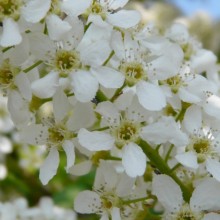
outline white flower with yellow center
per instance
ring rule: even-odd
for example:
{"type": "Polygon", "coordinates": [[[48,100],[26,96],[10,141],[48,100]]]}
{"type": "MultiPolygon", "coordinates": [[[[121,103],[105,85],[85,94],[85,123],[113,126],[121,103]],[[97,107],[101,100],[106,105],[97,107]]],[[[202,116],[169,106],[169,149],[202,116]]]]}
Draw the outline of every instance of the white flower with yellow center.
{"type": "Polygon", "coordinates": [[[63,149],[65,151],[67,159],[67,163],[66,170],[68,170],[74,164],[75,158],[74,145],[72,140],[74,136],[73,132],[68,129],[67,122],[67,115],[70,110],[70,104],[66,96],[61,89],[58,89],[53,98],[53,102],[54,118],[50,118],[43,120],[44,124],[33,124],[29,126],[24,127],[20,132],[21,138],[25,143],[39,145],[45,145],[49,148],[49,153],[47,157],[42,165],[40,169],[40,179],[43,184],[47,184],[52,177],[56,174],[59,163],[59,150],[63,149]]]}
{"type": "Polygon", "coordinates": [[[132,85],[136,91],[139,101],[142,106],[148,110],[154,111],[158,111],[163,109],[166,105],[166,99],[165,95],[155,79],[153,82],[149,77],[148,72],[149,67],[148,65],[148,61],[150,57],[147,50],[140,47],[137,41],[134,41],[129,33],[125,33],[124,38],[120,32],[114,32],[112,39],[112,46],[115,53],[115,57],[116,62],[112,64],[120,71],[120,72],[124,74],[125,78],[125,86],[131,87],[132,85]]]}
{"type": "MultiPolygon", "coordinates": [[[[135,213],[139,203],[133,203],[127,204],[122,202],[131,200],[135,197],[136,193],[134,183],[134,179],[129,177],[124,173],[117,173],[112,165],[105,162],[101,161],[99,168],[97,169],[95,181],[93,188],[93,191],[86,190],[79,193],[76,198],[74,202],[74,208],[77,212],[86,214],[95,213],[101,215],[101,219],[106,220],[110,218],[117,220],[126,219],[132,219],[132,214],[135,213]]],[[[146,190],[142,195],[142,197],[146,197],[146,190]]]]}
{"type": "MultiPolygon", "coordinates": [[[[164,175],[155,175],[153,179],[152,186],[152,191],[154,195],[156,195],[160,203],[163,205],[164,209],[163,220],[213,220],[213,216],[206,213],[214,213],[220,209],[220,183],[214,179],[208,178],[204,180],[196,186],[193,192],[189,203],[184,202],[181,190],[179,186],[173,179],[168,176],[164,175]]],[[[216,214],[219,219],[220,216],[216,214]]]]}
{"type": "Polygon", "coordinates": [[[220,181],[220,176],[219,172],[220,164],[219,160],[220,150],[220,138],[219,131],[212,128],[204,125],[204,122],[202,122],[202,113],[200,108],[196,106],[190,106],[187,110],[184,117],[183,123],[185,127],[189,134],[189,143],[185,147],[184,152],[177,154],[175,158],[182,164],[187,167],[191,168],[196,169],[198,168],[200,164],[204,163],[208,172],[213,175],[213,177],[220,181]]]}
{"type": "Polygon", "coordinates": [[[92,22],[98,25],[102,25],[103,21],[115,26],[123,28],[129,28],[136,25],[140,21],[141,17],[139,12],[134,10],[119,10],[127,4],[128,0],[86,0],[82,1],[78,0],[73,1],[71,0],[67,0],[62,3],[62,8],[68,15],[73,16],[77,16],[81,15],[85,16],[88,20],[88,22],[92,22]]]}
{"type": "Polygon", "coordinates": [[[78,134],[79,143],[84,147],[90,151],[111,150],[115,147],[122,153],[116,156],[122,157],[122,165],[124,168],[126,173],[131,177],[135,177],[143,175],[145,171],[147,158],[140,146],[137,145],[141,137],[139,137],[144,117],[142,114],[143,110],[141,106],[139,106],[137,101],[131,105],[124,111],[120,111],[113,103],[109,102],[103,102],[97,105],[96,111],[102,116],[105,121],[105,125],[110,128],[103,131],[93,131],[91,132],[85,129],[81,129],[78,134]]]}
{"type": "Polygon", "coordinates": [[[103,64],[108,58],[111,52],[111,49],[109,44],[109,40],[111,33],[111,29],[101,28],[92,24],[84,35],[84,27],[82,22],[76,18],[74,19],[70,19],[72,22],[73,28],[58,45],[58,47],[53,48],[48,52],[48,56],[44,63],[48,65],[49,72],[46,76],[32,83],[33,94],[41,98],[47,98],[54,94],[56,90],[55,86],[56,82],[66,88],[71,92],[73,92],[78,101],[85,102],[89,102],[94,98],[99,88],[99,84],[106,88],[119,88],[123,85],[124,78],[123,74],[112,68],[107,66],[103,66],[103,64]],[[54,88],[51,90],[43,90],[44,87],[54,88]]]}

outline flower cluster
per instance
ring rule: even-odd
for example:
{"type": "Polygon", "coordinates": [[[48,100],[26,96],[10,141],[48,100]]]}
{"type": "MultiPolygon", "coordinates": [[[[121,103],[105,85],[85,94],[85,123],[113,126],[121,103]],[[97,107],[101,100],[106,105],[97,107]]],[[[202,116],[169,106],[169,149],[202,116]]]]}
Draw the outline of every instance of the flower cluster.
{"type": "Polygon", "coordinates": [[[6,220],[13,220],[17,219],[22,220],[52,220],[50,219],[57,220],[64,220],[62,219],[71,220],[75,220],[76,218],[76,214],[71,210],[64,209],[56,206],[54,205],[52,200],[48,197],[43,197],[40,201],[38,206],[34,207],[28,207],[27,200],[23,198],[19,198],[11,202],[0,203],[0,218],[6,220]]]}
{"type": "Polygon", "coordinates": [[[45,185],[56,175],[61,153],[66,155],[66,172],[72,175],[80,176],[96,169],[96,175],[93,189],[80,192],[74,202],[74,209],[80,213],[95,213],[101,216],[102,220],[112,219],[116,220],[125,219],[206,220],[219,219],[220,201],[220,94],[219,68],[216,57],[212,52],[202,48],[201,44],[191,36],[182,24],[176,23],[165,29],[159,29],[151,23],[142,23],[139,11],[122,9],[129,2],[127,0],[0,0],[0,44],[1,48],[0,65],[0,88],[3,95],[9,98],[7,104],[12,120],[19,132],[20,139],[23,143],[37,146],[44,145],[48,153],[40,168],[39,180],[45,185]]]}

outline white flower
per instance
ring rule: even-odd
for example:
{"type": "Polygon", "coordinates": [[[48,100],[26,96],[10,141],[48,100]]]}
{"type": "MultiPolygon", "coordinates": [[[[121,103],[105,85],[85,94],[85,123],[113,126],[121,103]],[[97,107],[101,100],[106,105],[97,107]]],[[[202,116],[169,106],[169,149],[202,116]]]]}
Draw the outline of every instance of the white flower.
{"type": "Polygon", "coordinates": [[[46,145],[49,147],[49,153],[46,159],[42,165],[40,169],[40,179],[44,185],[47,184],[50,179],[56,174],[59,163],[59,155],[58,151],[60,147],[65,151],[67,159],[67,163],[66,170],[68,170],[74,164],[75,158],[74,145],[72,141],[74,137],[67,127],[65,123],[65,118],[67,114],[70,110],[70,104],[65,94],[64,94],[60,88],[55,94],[53,98],[54,119],[49,119],[44,121],[45,124],[34,124],[26,127],[22,129],[20,133],[22,140],[29,144],[46,145]]]}
{"type": "Polygon", "coordinates": [[[125,113],[124,111],[123,114],[113,103],[109,102],[103,102],[97,105],[96,111],[102,115],[107,127],[106,131],[94,131],[90,132],[85,129],[81,129],[78,134],[79,143],[88,150],[92,151],[109,150],[113,150],[115,146],[120,150],[121,149],[121,154],[122,160],[122,164],[127,174],[131,177],[135,177],[143,175],[145,171],[147,158],[140,146],[138,146],[139,136],[140,131],[142,126],[141,123],[144,116],[139,113],[145,112],[141,106],[136,105],[138,102],[134,100],[133,104],[129,105],[125,113]]]}
{"type": "Polygon", "coordinates": [[[220,138],[219,131],[211,128],[202,121],[202,113],[200,108],[196,106],[190,106],[187,110],[185,114],[183,123],[185,127],[189,134],[189,143],[185,147],[185,151],[176,155],[176,159],[182,164],[187,167],[195,169],[199,168],[199,164],[205,163],[207,171],[213,175],[213,177],[220,181],[220,176],[219,169],[220,165],[219,161],[220,149],[219,142],[220,144],[220,138]]]}
{"type": "MultiPolygon", "coordinates": [[[[112,165],[102,161],[97,171],[94,186],[94,190],[92,191],[86,190],[79,193],[76,198],[74,202],[74,207],[77,212],[87,214],[92,213],[96,213],[102,215],[101,219],[107,219],[111,218],[116,220],[125,219],[130,219],[135,218],[136,210],[135,210],[138,206],[138,201],[136,204],[131,202],[129,205],[123,204],[123,201],[130,200],[132,201],[132,198],[137,198],[136,191],[134,184],[134,179],[130,178],[123,173],[119,174],[115,170],[112,165]]],[[[142,196],[143,198],[147,195],[143,192],[142,196]]]]}
{"type": "Polygon", "coordinates": [[[114,26],[120,27],[123,28],[129,28],[136,25],[140,20],[140,14],[138,11],[130,10],[119,10],[120,8],[125,6],[128,1],[129,0],[103,0],[99,1],[85,0],[83,2],[78,0],[74,1],[68,0],[62,4],[62,8],[68,15],[73,16],[78,16],[82,14],[87,17],[89,22],[91,21],[95,23],[95,24],[102,25],[104,21],[114,26]]]}
{"type": "MultiPolygon", "coordinates": [[[[206,219],[213,220],[212,215],[206,214],[206,213],[218,211],[220,207],[220,183],[215,180],[211,178],[206,179],[197,185],[192,194],[189,204],[184,201],[182,195],[181,189],[173,179],[168,176],[164,175],[157,175],[159,176],[154,176],[152,185],[153,189],[153,194],[156,195],[159,201],[163,206],[165,210],[163,217],[164,220],[195,219],[202,220],[206,219]]],[[[218,214],[218,219],[220,216],[218,214]]]]}
{"type": "Polygon", "coordinates": [[[158,83],[154,81],[154,82],[149,79],[148,72],[149,67],[148,66],[147,58],[148,54],[147,55],[147,50],[140,46],[136,41],[132,40],[131,36],[126,32],[123,38],[120,32],[114,32],[112,39],[112,43],[111,44],[114,50],[117,60],[115,64],[115,68],[119,68],[117,69],[124,74],[125,78],[125,86],[134,87],[140,103],[142,106],[148,110],[154,111],[158,111],[162,109],[166,106],[166,99],[164,94],[158,83]]]}

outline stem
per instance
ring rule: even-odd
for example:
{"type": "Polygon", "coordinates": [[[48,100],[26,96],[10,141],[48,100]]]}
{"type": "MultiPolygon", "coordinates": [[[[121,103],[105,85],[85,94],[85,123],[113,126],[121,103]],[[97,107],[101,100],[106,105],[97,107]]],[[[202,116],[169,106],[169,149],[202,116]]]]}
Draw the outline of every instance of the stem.
{"type": "Polygon", "coordinates": [[[174,147],[174,145],[172,144],[169,149],[167,153],[165,159],[166,164],[169,159],[169,157],[174,147]]]}
{"type": "Polygon", "coordinates": [[[99,104],[99,102],[108,101],[108,99],[105,95],[101,90],[98,90],[96,94],[96,99],[99,104]]]}
{"type": "Polygon", "coordinates": [[[124,201],[123,202],[124,205],[130,204],[138,202],[148,200],[146,199],[150,199],[147,197],[143,197],[145,198],[140,198],[132,200],[124,201]]]}
{"type": "Polygon", "coordinates": [[[189,202],[191,195],[191,190],[186,187],[175,174],[175,173],[172,172],[172,170],[158,153],[158,152],[149,145],[146,141],[142,140],[141,140],[139,145],[141,146],[144,152],[151,162],[151,163],[155,165],[160,172],[169,176],[179,185],[182,191],[184,200],[187,202],[189,202]]]}
{"type": "Polygon", "coordinates": [[[125,83],[122,87],[118,88],[113,96],[110,100],[112,102],[114,102],[117,97],[121,94],[124,87],[125,87],[125,83]]]}
{"type": "Polygon", "coordinates": [[[40,60],[38,61],[31,66],[23,70],[23,72],[27,73],[42,63],[43,61],[40,60]]]}
{"type": "Polygon", "coordinates": [[[103,64],[104,67],[106,64],[107,64],[114,54],[114,51],[112,51],[107,59],[103,64]]]}
{"type": "Polygon", "coordinates": [[[177,168],[181,166],[180,162],[179,164],[178,162],[171,170],[172,172],[176,170],[177,168]]]}
{"type": "Polygon", "coordinates": [[[2,50],[3,54],[4,53],[12,48],[14,48],[14,46],[9,46],[11,47],[7,47],[2,50]]]}

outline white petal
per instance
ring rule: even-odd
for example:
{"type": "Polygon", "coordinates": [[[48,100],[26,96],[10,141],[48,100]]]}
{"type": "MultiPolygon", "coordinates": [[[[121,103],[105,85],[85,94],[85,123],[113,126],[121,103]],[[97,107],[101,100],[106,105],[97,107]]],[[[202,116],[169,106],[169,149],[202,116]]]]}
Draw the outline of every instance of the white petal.
{"type": "Polygon", "coordinates": [[[76,99],[82,102],[88,102],[92,100],[95,96],[98,89],[98,82],[94,76],[89,72],[81,70],[80,70],[73,74],[72,80],[72,84],[76,99]]]}
{"type": "Polygon", "coordinates": [[[19,134],[21,139],[24,143],[37,145],[41,145],[45,144],[45,141],[48,136],[48,128],[40,124],[31,124],[33,125],[26,126],[20,130],[19,134]]]}
{"type": "Polygon", "coordinates": [[[111,211],[112,220],[121,220],[120,209],[116,207],[113,207],[111,211]]]}
{"type": "Polygon", "coordinates": [[[92,125],[93,125],[96,120],[96,118],[93,107],[93,103],[82,103],[78,102],[76,106],[74,106],[74,114],[72,114],[69,118],[67,122],[67,128],[72,131],[75,131],[80,129],[81,128],[89,127],[92,125]]]}
{"type": "Polygon", "coordinates": [[[165,207],[167,211],[172,212],[177,212],[180,208],[182,205],[183,201],[182,192],[180,188],[174,180],[168,176],[161,174],[163,175],[156,175],[154,176],[152,184],[152,188],[153,194],[155,194],[160,202],[165,207]]]}
{"type": "Polygon", "coordinates": [[[88,65],[95,67],[100,66],[106,61],[109,56],[111,52],[111,47],[110,49],[109,41],[104,39],[100,39],[98,42],[96,39],[96,42],[92,42],[88,45],[87,46],[83,46],[80,51],[80,55],[82,62],[88,65]]]}
{"type": "Polygon", "coordinates": [[[220,119],[220,98],[218,96],[214,95],[213,95],[207,99],[206,102],[203,107],[204,107],[204,111],[211,116],[216,117],[214,118],[220,119]]]}
{"type": "Polygon", "coordinates": [[[104,66],[97,68],[92,68],[91,71],[96,77],[100,84],[106,88],[119,88],[123,85],[125,77],[124,76],[122,73],[111,68],[104,66]]]}
{"type": "Polygon", "coordinates": [[[67,163],[66,168],[65,168],[67,172],[69,172],[69,168],[73,166],[75,162],[75,151],[73,142],[68,140],[65,140],[65,141],[62,146],[66,154],[67,159],[67,163]]]}
{"type": "Polygon", "coordinates": [[[18,24],[14,20],[10,18],[7,18],[3,20],[3,32],[0,41],[0,45],[4,47],[7,47],[20,44],[22,40],[22,36],[21,36],[18,24]]]}
{"type": "Polygon", "coordinates": [[[220,218],[220,214],[212,213],[208,213],[210,214],[206,214],[202,220],[219,220],[220,218]]]}
{"type": "Polygon", "coordinates": [[[199,130],[197,129],[201,128],[202,122],[202,114],[201,110],[198,106],[194,105],[190,106],[186,111],[184,117],[183,123],[186,129],[191,133],[193,133],[194,130],[199,130]]]}
{"type": "Polygon", "coordinates": [[[47,26],[49,37],[53,40],[60,40],[67,32],[71,30],[72,27],[71,26],[68,22],[62,20],[56,15],[52,14],[48,16],[47,16],[46,20],[47,26]]]}
{"type": "MultiPolygon", "coordinates": [[[[110,8],[114,10],[118,10],[116,9],[121,8],[125,6],[128,2],[128,0],[113,0],[115,1],[111,1],[110,8]]],[[[106,1],[104,0],[102,0],[100,1],[102,5],[104,5],[106,1]]]]}
{"type": "Polygon", "coordinates": [[[201,101],[201,98],[200,98],[187,90],[188,89],[182,88],[180,88],[178,93],[181,100],[185,102],[193,103],[197,103],[201,101]]]}
{"type": "Polygon", "coordinates": [[[141,176],[144,174],[146,167],[146,156],[143,151],[138,145],[134,143],[131,143],[123,147],[122,164],[123,165],[128,176],[133,177],[141,176]]]}
{"type": "Polygon", "coordinates": [[[58,81],[59,77],[57,72],[53,72],[53,71],[51,72],[42,78],[39,79],[34,81],[31,86],[32,90],[34,94],[35,95],[40,98],[49,98],[54,95],[58,86],[58,81]]]}
{"type": "Polygon", "coordinates": [[[196,187],[191,197],[190,201],[190,205],[192,209],[197,210],[219,210],[220,208],[220,183],[214,179],[213,178],[209,178],[205,180],[196,187]]]}
{"type": "Polygon", "coordinates": [[[40,172],[39,177],[43,185],[45,185],[56,175],[58,166],[59,164],[59,155],[58,150],[54,147],[52,147],[47,157],[44,162],[40,168],[40,172]]]}
{"type": "Polygon", "coordinates": [[[139,12],[134,10],[121,10],[117,12],[112,14],[109,13],[107,16],[107,21],[114,26],[120,27],[123,28],[129,28],[134,26],[137,25],[141,18],[141,16],[139,12]]]}
{"type": "Polygon", "coordinates": [[[66,115],[70,109],[71,108],[70,104],[66,95],[62,90],[63,89],[58,89],[54,95],[53,98],[53,112],[55,117],[55,121],[58,122],[60,122],[66,115]]]}
{"type": "Polygon", "coordinates": [[[75,199],[74,204],[74,208],[76,212],[87,214],[92,213],[98,213],[102,206],[101,201],[101,200],[98,194],[92,191],[86,190],[87,191],[80,192],[75,199]]]}
{"type": "Polygon", "coordinates": [[[158,144],[169,142],[175,145],[176,146],[185,146],[188,142],[188,136],[184,133],[182,132],[178,126],[178,125],[172,117],[163,117],[157,122],[143,127],[141,134],[140,134],[143,139],[147,141],[149,141],[153,143],[158,144]]]}
{"type": "Polygon", "coordinates": [[[179,154],[175,156],[175,157],[179,163],[180,163],[186,167],[193,168],[193,169],[197,169],[199,165],[198,165],[197,161],[197,157],[195,153],[193,152],[188,152],[180,154],[179,154]]]}
{"type": "Polygon", "coordinates": [[[96,112],[100,113],[107,121],[111,124],[119,125],[120,121],[120,114],[118,110],[113,103],[109,101],[104,101],[106,102],[102,102],[98,104],[96,108],[96,112]]]}
{"type": "Polygon", "coordinates": [[[82,146],[91,151],[97,151],[106,150],[110,150],[114,145],[114,138],[110,135],[106,133],[97,131],[91,132],[90,132],[87,130],[82,128],[78,133],[78,136],[79,142],[82,146]]]}
{"type": "Polygon", "coordinates": [[[26,74],[25,73],[22,73],[18,74],[15,78],[16,85],[17,85],[19,90],[24,98],[29,101],[31,100],[32,96],[32,94],[30,82],[26,74]]]}
{"type": "Polygon", "coordinates": [[[151,84],[147,82],[139,82],[137,85],[137,94],[139,101],[142,106],[148,110],[153,111],[158,111],[163,109],[166,105],[166,99],[164,94],[162,90],[159,86],[151,84]]]}
{"type": "Polygon", "coordinates": [[[75,1],[71,0],[68,0],[61,2],[61,9],[68,15],[76,17],[82,14],[86,11],[87,7],[88,9],[92,3],[92,0],[73,0],[75,1]]]}
{"type": "Polygon", "coordinates": [[[33,23],[37,23],[38,22],[45,17],[50,8],[51,4],[51,0],[31,0],[27,2],[24,7],[23,7],[21,12],[26,21],[33,23]]]}
{"type": "Polygon", "coordinates": [[[220,181],[220,162],[216,160],[212,159],[207,159],[206,162],[206,168],[209,173],[212,174],[213,177],[219,181],[220,181]]]}
{"type": "Polygon", "coordinates": [[[76,164],[68,170],[68,174],[69,173],[73,175],[79,176],[88,174],[92,167],[92,162],[90,161],[87,161],[83,162],[76,164]]]}

